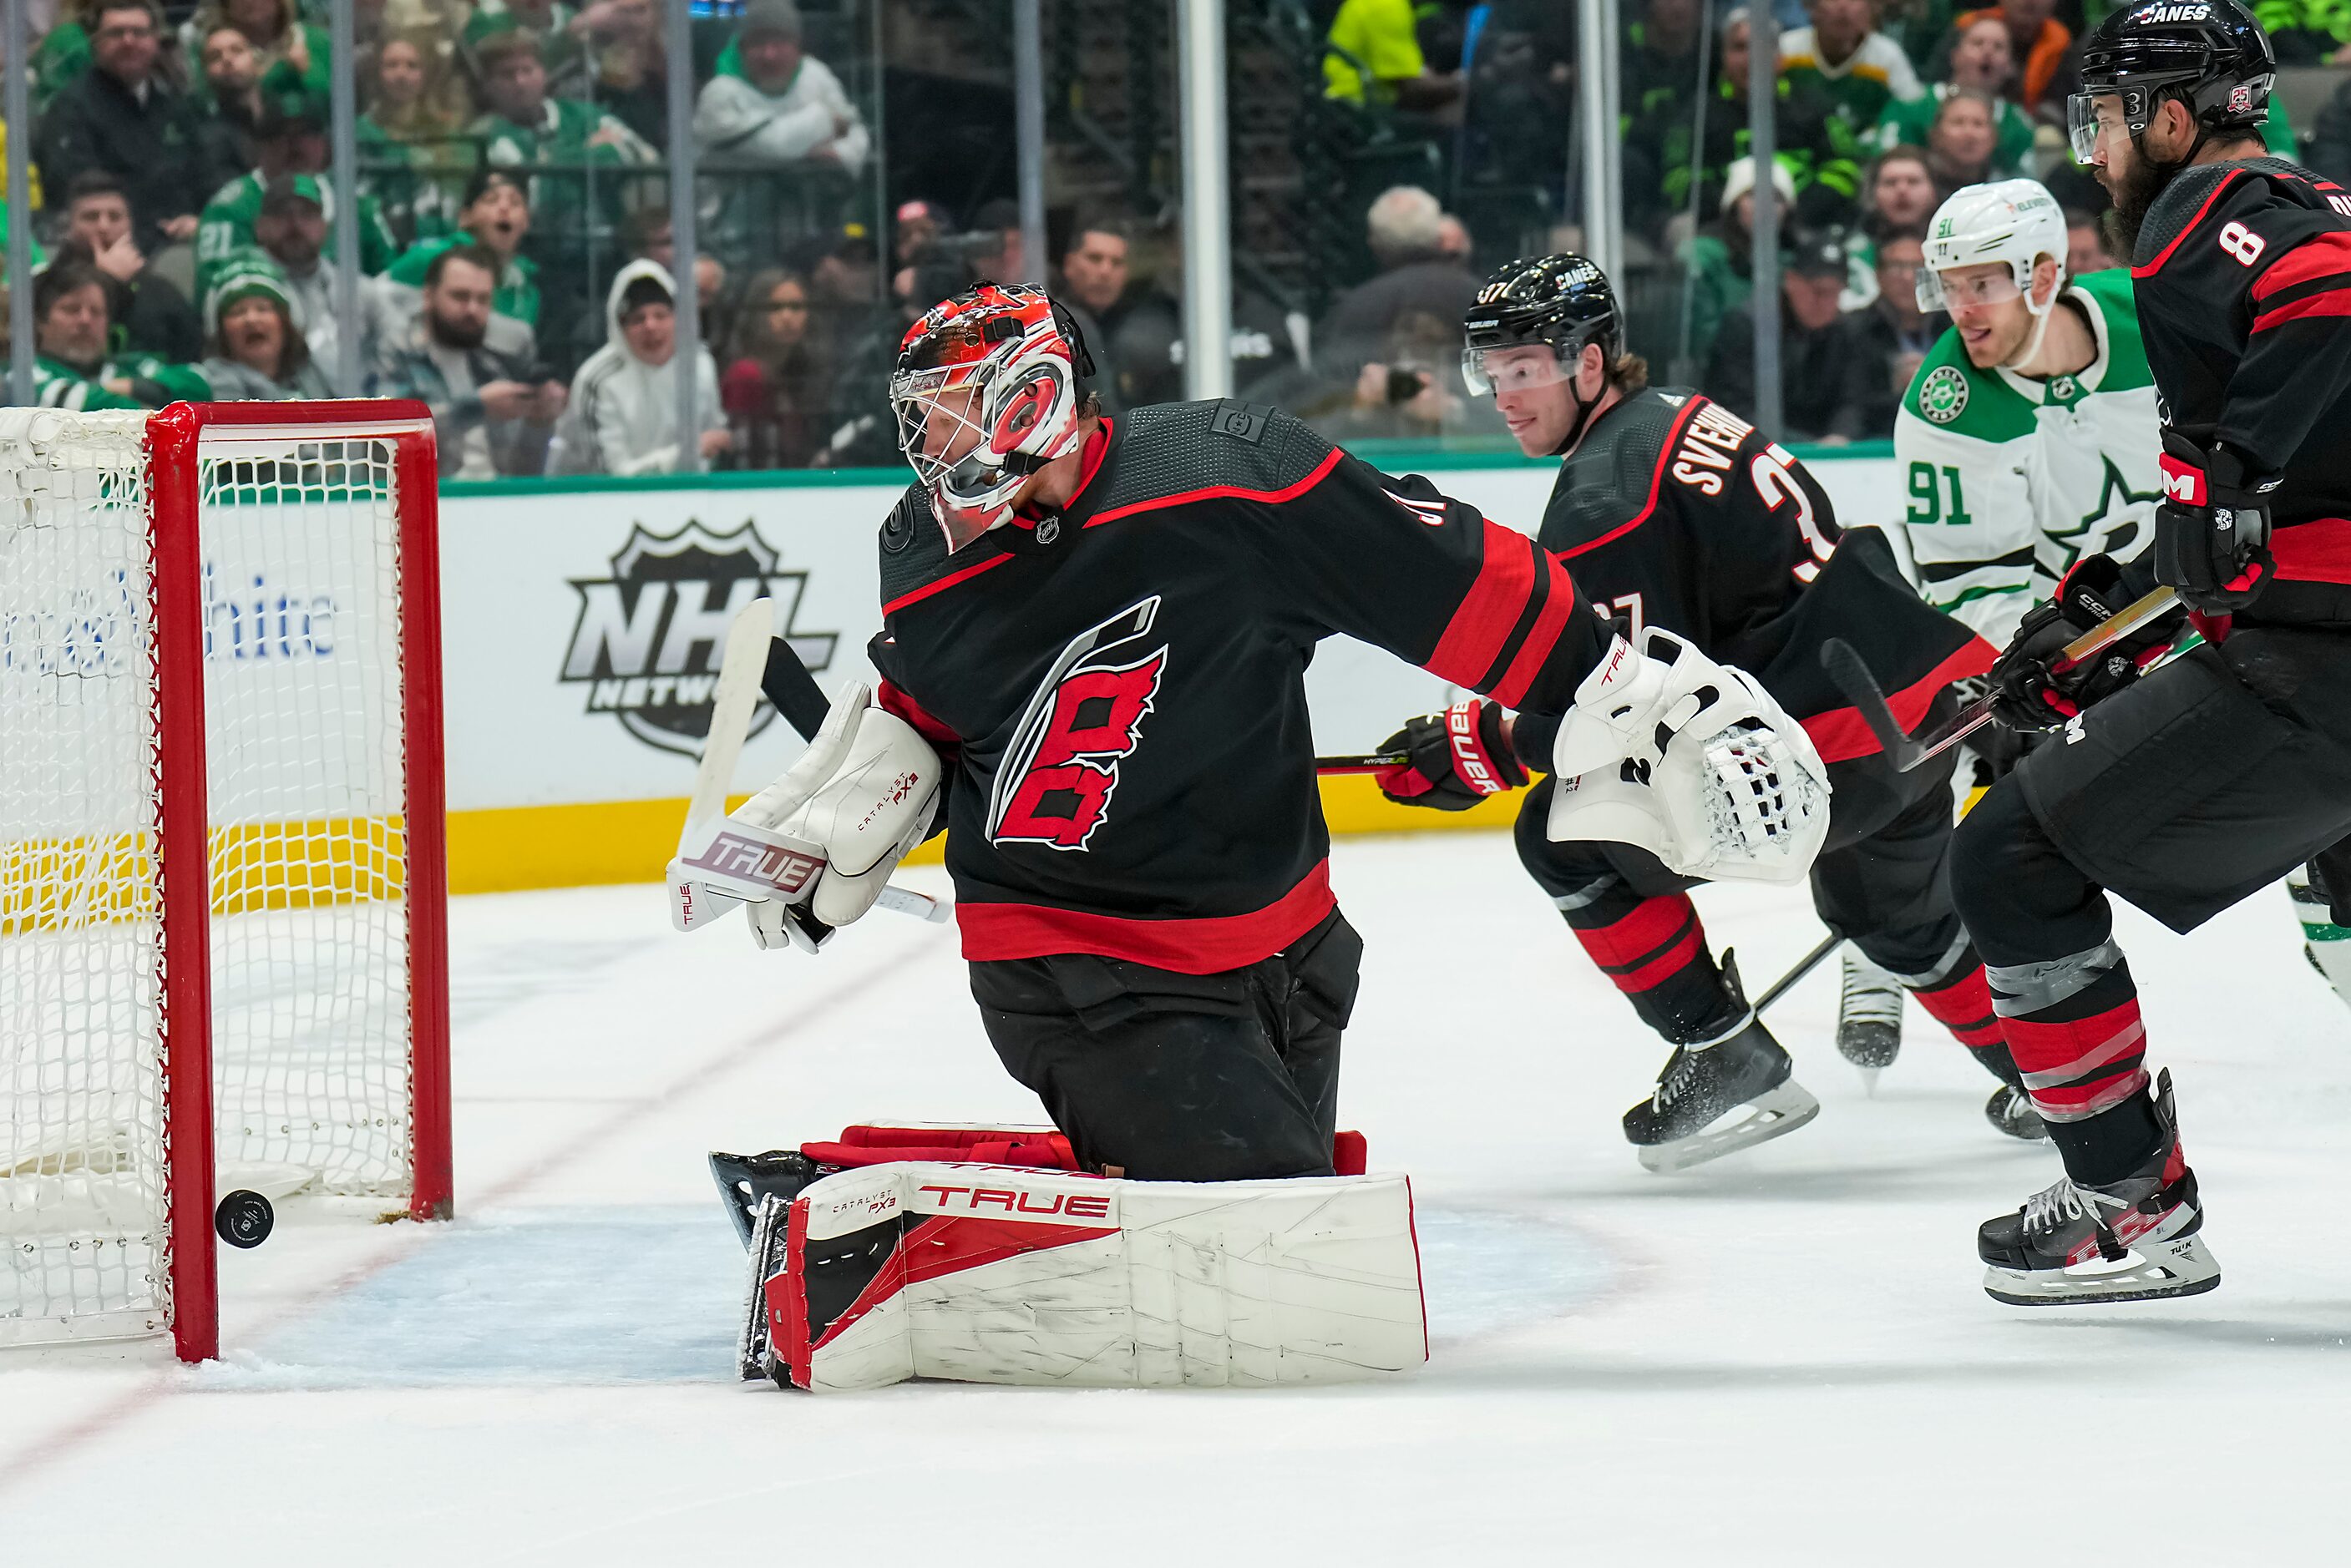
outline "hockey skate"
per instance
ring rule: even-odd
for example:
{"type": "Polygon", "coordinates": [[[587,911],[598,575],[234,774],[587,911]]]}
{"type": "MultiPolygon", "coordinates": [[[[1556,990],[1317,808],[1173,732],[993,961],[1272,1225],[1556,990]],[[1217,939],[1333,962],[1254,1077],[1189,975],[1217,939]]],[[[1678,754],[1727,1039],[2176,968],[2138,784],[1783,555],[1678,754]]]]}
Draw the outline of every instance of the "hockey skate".
{"type": "Polygon", "coordinates": [[[751,1247],[763,1200],[771,1194],[787,1203],[821,1173],[815,1162],[799,1150],[773,1150],[758,1155],[741,1155],[712,1150],[708,1156],[709,1168],[735,1230],[747,1248],[751,1247]]]}
{"type": "Polygon", "coordinates": [[[2329,890],[2310,867],[2291,873],[2287,880],[2290,898],[2305,938],[2304,952],[2308,964],[2347,1002],[2351,1002],[2351,929],[2335,924],[2329,890]]]}
{"type": "Polygon", "coordinates": [[[1866,1091],[1874,1096],[1879,1074],[1895,1061],[1899,1054],[1905,992],[1891,975],[1849,947],[1843,959],[1843,983],[1836,1038],[1838,1052],[1859,1070],[1866,1091]]]}
{"type": "Polygon", "coordinates": [[[2218,1287],[2220,1270],[2200,1239],[2201,1214],[2196,1179],[2180,1155],[2168,1071],[2159,1077],[2154,1112],[2162,1133],[2158,1145],[2137,1169],[2111,1185],[2084,1186],[2066,1179],[2029,1199],[2022,1210],[1987,1221],[1979,1231],[1979,1251],[1987,1267],[1984,1288],[1994,1300],[2019,1305],[2153,1300],[2203,1293],[2218,1287]]]}
{"type": "Polygon", "coordinates": [[[1709,1044],[1677,1046],[1663,1070],[1653,1096],[1624,1115],[1624,1129],[1643,1167],[1656,1173],[1673,1174],[1792,1132],[1818,1115],[1819,1101],[1792,1079],[1791,1058],[1750,1012],[1742,1027],[1709,1044]]]}
{"type": "Polygon", "coordinates": [[[2003,1084],[1991,1096],[1984,1108],[1986,1118],[1995,1129],[2006,1136],[2026,1141],[2047,1142],[2050,1138],[2044,1123],[2032,1105],[2028,1092],[2019,1086],[2003,1084]]]}

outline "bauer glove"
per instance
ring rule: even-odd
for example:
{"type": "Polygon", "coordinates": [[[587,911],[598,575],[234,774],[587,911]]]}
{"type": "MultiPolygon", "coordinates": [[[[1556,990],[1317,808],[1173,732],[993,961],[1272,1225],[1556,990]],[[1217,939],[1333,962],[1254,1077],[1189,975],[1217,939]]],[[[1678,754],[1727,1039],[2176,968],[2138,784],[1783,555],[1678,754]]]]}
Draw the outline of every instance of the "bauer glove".
{"type": "Polygon", "coordinates": [[[2054,667],[2063,660],[2064,648],[2129,605],[2134,598],[2113,558],[2102,554],[2083,558],[2061,579],[2053,598],[2027,613],[2011,641],[1990,672],[1995,718],[2011,729],[2031,732],[2051,731],[2133,680],[2168,649],[2182,622],[2179,613],[2167,614],[2141,630],[2061,673],[2054,667]]]}
{"type": "Polygon", "coordinates": [[[2207,460],[2178,435],[2167,431],[2161,460],[2166,498],[2156,510],[2153,561],[2157,581],[2178,589],[2182,599],[2197,610],[2219,616],[2246,607],[2267,585],[2275,566],[2269,546],[2272,524],[2266,496],[2279,483],[2278,477],[2247,474],[2241,459],[2226,447],[2216,447],[2207,460]]]}
{"type": "Polygon", "coordinates": [[[1526,785],[1529,774],[1513,753],[1504,732],[1504,711],[1499,703],[1471,699],[1437,713],[1416,717],[1381,744],[1382,753],[1404,753],[1408,762],[1379,772],[1374,776],[1385,797],[1400,804],[1451,811],[1465,810],[1489,796],[1526,785]]]}

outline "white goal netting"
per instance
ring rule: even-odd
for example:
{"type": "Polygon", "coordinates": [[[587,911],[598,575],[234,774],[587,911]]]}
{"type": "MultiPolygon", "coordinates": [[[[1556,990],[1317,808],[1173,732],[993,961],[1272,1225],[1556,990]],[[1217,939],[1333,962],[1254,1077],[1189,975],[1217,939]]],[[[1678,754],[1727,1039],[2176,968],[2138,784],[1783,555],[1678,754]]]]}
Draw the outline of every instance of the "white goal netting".
{"type": "Polygon", "coordinates": [[[158,738],[154,594],[192,593],[201,620],[211,919],[208,922],[214,1138],[219,1186],[398,1198],[410,1187],[413,1130],[400,616],[402,564],[393,448],[390,441],[207,431],[198,452],[200,580],[157,585],[151,528],[176,525],[150,493],[143,416],[0,413],[0,1343],[154,1331],[168,1318],[172,1226],[209,1228],[211,1217],[171,1215],[165,1084],[174,1063],[162,986],[175,943],[156,896],[160,802],[188,784],[158,738]]]}

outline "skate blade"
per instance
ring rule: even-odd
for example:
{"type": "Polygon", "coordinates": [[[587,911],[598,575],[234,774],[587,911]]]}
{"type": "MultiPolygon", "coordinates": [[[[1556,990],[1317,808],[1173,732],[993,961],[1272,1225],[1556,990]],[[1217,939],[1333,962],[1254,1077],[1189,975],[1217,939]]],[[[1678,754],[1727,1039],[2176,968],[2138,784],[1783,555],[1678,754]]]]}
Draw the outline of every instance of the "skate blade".
{"type": "Polygon", "coordinates": [[[2035,1274],[1987,1267],[1983,1289],[1993,1299],[2012,1306],[2091,1304],[2167,1299],[2209,1293],[2220,1283],[2220,1267],[2198,1235],[2189,1235],[2145,1248],[2135,1248],[2121,1264],[2096,1263],[2035,1274]]]}
{"type": "Polygon", "coordinates": [[[744,1382],[770,1377],[773,1356],[768,1329],[768,1314],[764,1286],[767,1280],[781,1264],[788,1241],[789,1204],[778,1195],[768,1195],[760,1200],[754,1220],[752,1236],[747,1253],[747,1284],[737,1349],[737,1376],[744,1382]]]}
{"type": "Polygon", "coordinates": [[[1656,1174],[1676,1174],[1792,1132],[1816,1116],[1821,1107],[1818,1100],[1792,1078],[1773,1089],[1725,1113],[1726,1119],[1685,1137],[1662,1144],[1635,1146],[1636,1156],[1644,1168],[1656,1174]]]}

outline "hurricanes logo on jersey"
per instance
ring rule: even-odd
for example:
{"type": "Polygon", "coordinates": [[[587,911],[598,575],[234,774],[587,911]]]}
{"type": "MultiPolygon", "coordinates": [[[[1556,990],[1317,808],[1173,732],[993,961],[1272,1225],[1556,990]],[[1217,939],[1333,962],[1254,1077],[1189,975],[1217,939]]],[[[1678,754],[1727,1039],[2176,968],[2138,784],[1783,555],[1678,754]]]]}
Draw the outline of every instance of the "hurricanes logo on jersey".
{"type": "Polygon", "coordinates": [[[1062,851],[1082,851],[1107,815],[1119,781],[1119,764],[1139,746],[1141,722],[1152,711],[1167,657],[1166,644],[1136,657],[1126,650],[1149,633],[1162,600],[1154,595],[1073,639],[1059,655],[1032,695],[995,779],[990,798],[988,836],[995,844],[1037,844],[1062,851]]]}
{"type": "Polygon", "coordinates": [[[1944,365],[1929,373],[1919,391],[1919,410],[1928,421],[1946,426],[1957,420],[1965,410],[1970,395],[1967,379],[1955,366],[1944,365]]]}

